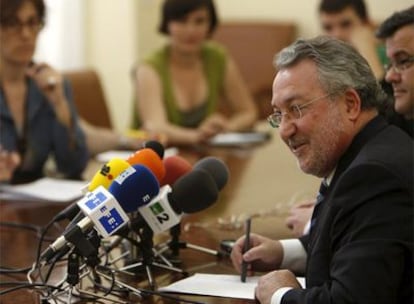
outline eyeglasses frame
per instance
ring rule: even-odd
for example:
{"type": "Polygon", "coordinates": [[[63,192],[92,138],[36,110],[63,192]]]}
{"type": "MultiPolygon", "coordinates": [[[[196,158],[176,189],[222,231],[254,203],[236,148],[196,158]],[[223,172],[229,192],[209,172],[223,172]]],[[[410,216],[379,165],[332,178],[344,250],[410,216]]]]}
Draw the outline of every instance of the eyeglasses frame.
{"type": "MultiPolygon", "coordinates": [[[[290,108],[295,107],[296,107],[297,112],[299,113],[299,117],[295,118],[297,121],[297,119],[301,119],[303,116],[302,109],[306,108],[307,107],[313,103],[317,101],[327,97],[331,95],[333,95],[333,93],[329,93],[322,96],[317,97],[305,103],[300,105],[298,104],[291,105],[290,108]]],[[[270,114],[267,118],[267,120],[271,126],[271,127],[275,128],[279,128],[282,121],[283,116],[284,116],[290,113],[284,113],[280,112],[282,113],[274,113],[270,114]],[[276,120],[280,120],[277,123],[276,120]]]]}
{"type": "Polygon", "coordinates": [[[0,25],[1,28],[5,31],[11,32],[17,34],[17,33],[21,33],[24,28],[27,27],[30,31],[31,32],[37,34],[42,29],[44,25],[43,21],[37,18],[38,19],[33,19],[31,18],[24,22],[17,19],[13,20],[13,22],[5,23],[0,25]]]}
{"type": "Polygon", "coordinates": [[[406,59],[402,61],[405,61],[402,63],[390,62],[384,65],[384,68],[386,72],[389,72],[392,68],[393,72],[400,74],[405,70],[409,68],[413,65],[414,61],[414,56],[410,56],[406,59]]]}

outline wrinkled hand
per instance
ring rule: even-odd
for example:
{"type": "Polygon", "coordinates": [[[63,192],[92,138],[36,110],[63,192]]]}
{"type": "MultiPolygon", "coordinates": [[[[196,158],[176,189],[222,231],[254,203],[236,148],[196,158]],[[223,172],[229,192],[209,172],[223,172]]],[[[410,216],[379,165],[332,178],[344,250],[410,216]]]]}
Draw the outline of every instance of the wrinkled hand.
{"type": "Polygon", "coordinates": [[[300,203],[292,207],[289,212],[289,215],[286,220],[286,226],[291,229],[295,237],[299,237],[303,235],[305,227],[308,223],[311,218],[313,211],[315,203],[314,199],[308,200],[300,203]]]}
{"type": "Polygon", "coordinates": [[[21,162],[21,158],[17,152],[11,152],[3,150],[0,146],[0,181],[4,182],[8,182],[11,178],[15,169],[19,166],[21,162]]]}
{"type": "Polygon", "coordinates": [[[262,304],[270,304],[272,296],[277,290],[283,287],[289,287],[297,289],[302,287],[292,272],[288,270],[277,270],[264,275],[259,279],[258,284],[255,290],[255,298],[262,304]]]}
{"type": "Polygon", "coordinates": [[[243,259],[250,264],[248,269],[249,271],[248,275],[251,275],[253,271],[270,271],[278,268],[282,262],[283,256],[283,249],[279,241],[274,240],[252,233],[250,236],[250,250],[249,250],[243,254],[243,250],[245,237],[243,236],[236,241],[231,252],[231,258],[233,265],[238,272],[241,272],[241,265],[243,259]]]}

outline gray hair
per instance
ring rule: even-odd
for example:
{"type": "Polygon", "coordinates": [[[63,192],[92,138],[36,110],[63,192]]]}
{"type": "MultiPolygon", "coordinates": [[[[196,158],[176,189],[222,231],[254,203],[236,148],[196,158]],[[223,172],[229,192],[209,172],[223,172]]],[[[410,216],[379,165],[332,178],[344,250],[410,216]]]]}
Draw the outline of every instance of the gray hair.
{"type": "Polygon", "coordinates": [[[275,66],[277,70],[281,70],[293,66],[299,62],[307,59],[312,61],[316,64],[318,71],[318,78],[322,87],[328,94],[337,95],[350,88],[355,89],[361,98],[361,108],[364,109],[376,108],[381,111],[387,104],[386,96],[374,75],[367,61],[350,45],[337,39],[325,36],[320,36],[310,39],[299,39],[289,46],[283,49],[275,58],[275,66]]]}

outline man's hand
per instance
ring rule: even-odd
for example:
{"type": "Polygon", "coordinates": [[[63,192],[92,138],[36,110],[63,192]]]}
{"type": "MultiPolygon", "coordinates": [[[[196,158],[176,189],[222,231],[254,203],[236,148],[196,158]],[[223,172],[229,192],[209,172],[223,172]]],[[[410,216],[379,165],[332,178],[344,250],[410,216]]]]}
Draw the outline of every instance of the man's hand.
{"type": "Polygon", "coordinates": [[[241,272],[241,265],[243,260],[251,264],[248,269],[250,275],[252,271],[270,271],[278,268],[282,262],[283,256],[283,249],[279,241],[268,238],[252,233],[250,236],[250,248],[247,252],[243,253],[244,243],[245,237],[243,236],[238,239],[233,246],[231,254],[231,259],[234,266],[237,271],[241,272]]]}
{"type": "Polygon", "coordinates": [[[297,280],[295,275],[291,271],[287,270],[277,270],[264,275],[259,279],[258,284],[255,290],[255,298],[262,304],[271,304],[271,299],[274,293],[279,289],[283,287],[301,288],[300,284],[297,280]]]}

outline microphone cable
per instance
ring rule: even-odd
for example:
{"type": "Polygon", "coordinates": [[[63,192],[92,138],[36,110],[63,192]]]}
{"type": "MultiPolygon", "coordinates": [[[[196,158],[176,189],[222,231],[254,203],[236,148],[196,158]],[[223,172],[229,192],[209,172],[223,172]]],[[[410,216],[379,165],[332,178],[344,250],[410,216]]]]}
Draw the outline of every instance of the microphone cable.
{"type": "Polygon", "coordinates": [[[12,282],[0,282],[0,286],[15,286],[8,289],[1,290],[0,292],[0,296],[22,289],[26,288],[31,289],[47,288],[60,291],[64,290],[59,287],[53,285],[49,285],[41,283],[33,283],[18,281],[14,282],[10,281],[12,282]]]}
{"type": "Polygon", "coordinates": [[[98,274],[109,280],[112,279],[114,284],[112,285],[119,285],[126,288],[127,289],[133,291],[135,290],[135,293],[139,296],[147,296],[151,295],[154,296],[158,296],[167,299],[177,301],[177,303],[201,304],[205,304],[207,303],[196,301],[183,299],[169,294],[157,291],[139,288],[129,286],[128,284],[118,281],[119,282],[115,282],[115,277],[114,272],[116,272],[116,270],[114,270],[108,267],[102,266],[98,266],[98,268],[101,268],[102,272],[98,270],[97,269],[98,274]],[[103,273],[103,271],[111,273],[111,275],[109,275],[105,273],[103,273]]]}
{"type": "MultiPolygon", "coordinates": [[[[11,228],[21,229],[30,231],[35,233],[37,238],[42,239],[42,227],[37,225],[20,223],[14,222],[0,222],[0,226],[11,228]]],[[[24,268],[17,268],[5,266],[0,266],[0,274],[10,274],[23,273],[27,273],[32,267],[33,266],[29,266],[24,268]]]]}

